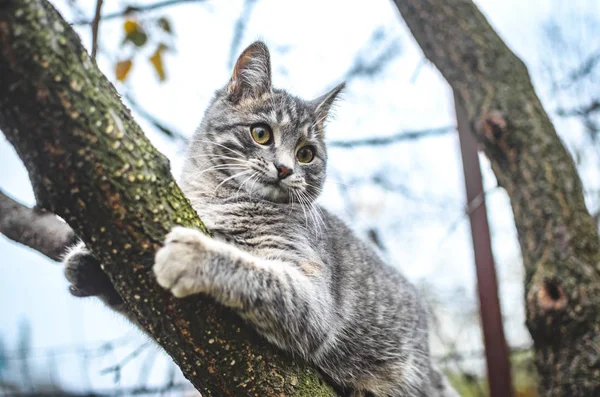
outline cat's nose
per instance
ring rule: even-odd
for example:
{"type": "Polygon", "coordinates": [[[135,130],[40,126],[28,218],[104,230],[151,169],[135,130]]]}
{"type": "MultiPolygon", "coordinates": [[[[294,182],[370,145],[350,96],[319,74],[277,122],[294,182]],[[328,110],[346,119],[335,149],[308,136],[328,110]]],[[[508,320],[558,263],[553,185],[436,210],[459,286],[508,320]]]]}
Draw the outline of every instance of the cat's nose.
{"type": "Polygon", "coordinates": [[[280,165],[276,165],[276,168],[278,173],[278,177],[280,180],[284,179],[293,173],[293,170],[289,168],[282,164],[278,164],[280,165]]]}

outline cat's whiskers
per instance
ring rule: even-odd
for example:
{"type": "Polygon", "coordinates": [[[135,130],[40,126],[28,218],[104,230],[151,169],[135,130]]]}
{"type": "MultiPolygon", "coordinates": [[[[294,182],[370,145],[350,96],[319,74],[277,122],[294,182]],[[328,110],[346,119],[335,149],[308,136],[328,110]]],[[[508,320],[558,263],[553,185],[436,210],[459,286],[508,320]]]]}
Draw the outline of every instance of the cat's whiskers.
{"type": "Polygon", "coordinates": [[[320,230],[321,232],[324,227],[325,229],[324,215],[321,209],[316,203],[316,196],[314,197],[310,197],[310,195],[309,195],[311,206],[315,214],[318,218],[320,225],[320,230]]]}
{"type": "Polygon", "coordinates": [[[202,170],[199,172],[193,174],[194,177],[199,177],[203,175],[205,173],[210,171],[219,170],[232,170],[247,169],[248,167],[241,164],[218,164],[202,170]]]}
{"type": "Polygon", "coordinates": [[[319,212],[317,212],[315,205],[308,193],[304,192],[303,193],[305,196],[308,203],[309,208],[309,212],[313,221],[315,228],[315,236],[317,237],[321,234],[322,228],[321,230],[321,226],[323,223],[321,216],[319,212]]]}
{"type": "Polygon", "coordinates": [[[205,139],[194,139],[194,141],[199,142],[207,143],[219,146],[230,151],[239,156],[241,157],[239,158],[245,159],[245,156],[241,153],[224,145],[217,142],[212,141],[205,139]]]}
{"type": "Polygon", "coordinates": [[[322,229],[325,225],[323,219],[323,214],[321,210],[315,203],[316,198],[320,192],[320,188],[309,183],[303,180],[304,186],[309,186],[315,189],[317,193],[313,195],[306,191],[302,190],[301,191],[305,198],[307,203],[310,208],[309,211],[313,220],[315,224],[316,230],[318,230],[319,234],[321,233],[322,229]]]}
{"type": "Polygon", "coordinates": [[[250,169],[247,169],[247,170],[237,173],[225,179],[220,183],[215,188],[213,192],[216,192],[219,188],[221,186],[228,181],[242,175],[244,175],[248,173],[254,171],[250,169]]]}
{"type": "Polygon", "coordinates": [[[207,158],[210,160],[218,160],[223,159],[236,161],[245,163],[248,161],[240,158],[236,158],[228,156],[217,154],[212,154],[208,153],[210,154],[203,154],[199,155],[189,156],[189,158],[207,158]]]}
{"type": "Polygon", "coordinates": [[[258,175],[259,173],[260,172],[256,171],[252,174],[242,182],[238,188],[238,189],[236,193],[236,200],[239,196],[239,194],[244,184],[254,177],[258,175]]]}
{"type": "Polygon", "coordinates": [[[261,174],[257,174],[257,176],[252,183],[251,187],[250,185],[248,191],[251,196],[252,196],[253,190],[254,192],[254,187],[259,180],[258,176],[261,174]]]}
{"type": "Polygon", "coordinates": [[[302,208],[304,214],[306,226],[306,229],[309,230],[308,223],[308,219],[304,203],[303,204],[303,200],[299,193],[299,190],[297,189],[292,189],[294,190],[290,190],[290,192],[293,192],[296,197],[297,198],[301,208],[302,208]]]}

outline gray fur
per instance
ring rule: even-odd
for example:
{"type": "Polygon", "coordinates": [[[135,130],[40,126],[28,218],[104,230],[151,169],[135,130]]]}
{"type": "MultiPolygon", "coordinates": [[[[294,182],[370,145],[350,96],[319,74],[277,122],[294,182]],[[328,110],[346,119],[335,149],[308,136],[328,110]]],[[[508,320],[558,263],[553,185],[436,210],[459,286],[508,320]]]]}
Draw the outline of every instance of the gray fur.
{"type": "Polygon", "coordinates": [[[214,236],[212,240],[196,230],[177,227],[168,235],[164,245],[157,253],[154,268],[158,283],[179,297],[200,293],[209,294],[225,305],[234,309],[272,343],[314,364],[334,383],[356,395],[388,396],[457,396],[443,377],[432,367],[429,355],[426,312],[414,287],[395,269],[385,264],[373,249],[359,240],[345,224],[315,203],[325,181],[327,157],[324,136],[324,122],[343,84],[314,101],[305,101],[271,87],[269,54],[265,45],[257,41],[242,53],[228,85],[217,92],[189,146],[180,186],[214,236]],[[272,145],[259,145],[250,134],[251,126],[258,123],[270,126],[274,137],[272,145]],[[296,152],[307,143],[315,148],[315,157],[309,164],[299,163],[296,152]],[[277,175],[278,164],[293,170],[290,176],[280,180],[277,175]]]}

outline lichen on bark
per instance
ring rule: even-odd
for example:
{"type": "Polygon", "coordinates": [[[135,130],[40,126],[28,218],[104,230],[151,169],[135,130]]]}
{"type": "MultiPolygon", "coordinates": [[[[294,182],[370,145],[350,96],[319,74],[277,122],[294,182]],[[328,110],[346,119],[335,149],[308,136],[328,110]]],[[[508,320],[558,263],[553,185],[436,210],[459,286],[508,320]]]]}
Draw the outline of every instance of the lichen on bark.
{"type": "Polygon", "coordinates": [[[177,363],[187,378],[206,396],[333,396],[333,390],[325,385],[314,370],[278,351],[250,330],[235,314],[206,297],[193,297],[177,300],[158,287],[149,271],[156,250],[169,230],[177,224],[208,232],[171,176],[167,159],[150,144],[113,87],[97,68],[81,45],[79,37],[46,0],[6,0],[0,2],[0,127],[27,167],[39,206],[62,216],[102,262],[105,270],[137,319],[177,363]]]}
{"type": "Polygon", "coordinates": [[[596,226],[585,205],[582,186],[574,162],[557,135],[534,90],[526,67],[503,42],[471,0],[395,0],[396,5],[425,55],[439,70],[451,86],[468,115],[469,120],[490,161],[499,184],[505,188],[510,198],[526,273],[525,279],[527,324],[534,341],[540,393],[546,396],[600,396],[600,251],[596,226]]]}

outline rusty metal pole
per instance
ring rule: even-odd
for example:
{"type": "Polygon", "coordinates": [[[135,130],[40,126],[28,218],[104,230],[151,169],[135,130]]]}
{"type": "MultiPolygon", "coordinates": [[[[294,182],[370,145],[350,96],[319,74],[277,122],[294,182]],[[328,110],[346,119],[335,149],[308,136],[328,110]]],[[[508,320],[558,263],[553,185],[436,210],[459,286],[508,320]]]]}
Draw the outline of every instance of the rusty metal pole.
{"type": "Polygon", "coordinates": [[[498,293],[498,286],[491,244],[480,165],[475,137],[473,133],[465,110],[455,97],[455,105],[460,145],[465,179],[467,202],[467,209],[470,221],[475,260],[481,322],[483,331],[490,397],[510,397],[514,395],[510,369],[508,348],[505,340],[498,293]]]}

